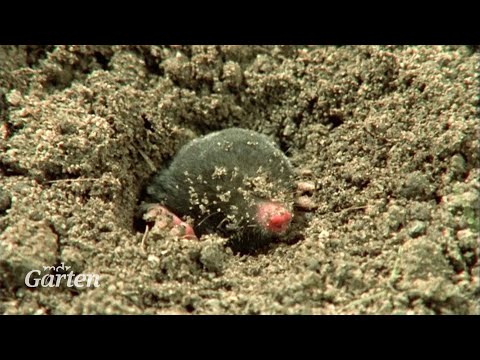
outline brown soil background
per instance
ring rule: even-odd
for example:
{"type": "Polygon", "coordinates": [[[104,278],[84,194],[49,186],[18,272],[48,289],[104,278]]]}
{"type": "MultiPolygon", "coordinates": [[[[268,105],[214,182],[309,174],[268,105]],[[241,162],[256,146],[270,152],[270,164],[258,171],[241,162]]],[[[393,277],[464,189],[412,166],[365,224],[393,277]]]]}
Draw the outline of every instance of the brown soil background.
{"type": "Polygon", "coordinates": [[[479,314],[479,234],[480,230],[479,133],[479,53],[477,47],[397,46],[392,47],[362,46],[346,47],[260,46],[0,46],[0,314],[219,314],[479,314]],[[316,182],[316,208],[297,243],[280,242],[255,255],[234,255],[215,234],[197,241],[149,237],[145,247],[140,246],[143,234],[135,229],[133,218],[141,191],[151,175],[168,161],[183,143],[197,136],[232,126],[253,129],[274,137],[299,171],[308,169],[313,173],[300,178],[316,182]],[[28,289],[23,282],[27,271],[63,262],[79,272],[101,274],[100,287],[87,289],[57,288],[28,289]]]}

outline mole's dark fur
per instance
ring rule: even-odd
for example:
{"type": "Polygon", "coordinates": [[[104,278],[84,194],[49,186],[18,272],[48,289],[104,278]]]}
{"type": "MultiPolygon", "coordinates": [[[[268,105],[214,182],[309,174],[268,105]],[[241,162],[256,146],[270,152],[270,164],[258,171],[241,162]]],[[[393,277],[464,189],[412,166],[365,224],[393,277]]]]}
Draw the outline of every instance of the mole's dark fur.
{"type": "Polygon", "coordinates": [[[256,220],[257,206],[263,201],[278,202],[291,212],[293,204],[293,172],[289,160],[277,146],[266,136],[253,131],[237,128],[231,128],[209,134],[192,141],[183,147],[175,157],[169,167],[155,176],[147,191],[151,199],[162,204],[178,216],[192,218],[197,236],[217,231],[230,238],[230,245],[234,250],[248,251],[270,242],[274,235],[262,228],[256,220]]]}

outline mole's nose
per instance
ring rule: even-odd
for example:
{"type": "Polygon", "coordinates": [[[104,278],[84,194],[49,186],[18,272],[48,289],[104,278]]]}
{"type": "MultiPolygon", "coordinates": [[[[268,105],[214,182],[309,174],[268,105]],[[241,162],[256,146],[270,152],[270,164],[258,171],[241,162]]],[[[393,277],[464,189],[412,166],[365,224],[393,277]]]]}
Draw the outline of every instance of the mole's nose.
{"type": "Polygon", "coordinates": [[[260,224],[267,230],[271,232],[278,233],[282,233],[287,230],[291,220],[292,216],[290,212],[286,208],[280,204],[272,202],[264,202],[258,205],[257,218],[260,224]]]}
{"type": "Polygon", "coordinates": [[[291,214],[288,212],[284,212],[283,214],[275,215],[272,216],[267,226],[271,231],[280,233],[285,231],[288,227],[291,219],[291,214]]]}

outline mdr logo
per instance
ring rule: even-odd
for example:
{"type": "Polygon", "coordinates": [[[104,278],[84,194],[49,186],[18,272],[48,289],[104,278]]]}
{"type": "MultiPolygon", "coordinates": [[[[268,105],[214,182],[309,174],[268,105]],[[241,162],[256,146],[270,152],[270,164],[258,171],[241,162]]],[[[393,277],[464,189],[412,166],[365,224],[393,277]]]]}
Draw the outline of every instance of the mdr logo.
{"type": "Polygon", "coordinates": [[[99,287],[100,276],[97,274],[75,274],[71,271],[66,274],[63,272],[70,270],[71,266],[65,266],[63,261],[60,266],[43,266],[43,271],[36,269],[32,270],[25,275],[25,285],[30,288],[43,287],[60,287],[63,282],[67,287],[84,288],[95,287],[95,288],[99,287]],[[50,273],[42,275],[45,271],[53,271],[57,274],[50,274],[50,273]]]}

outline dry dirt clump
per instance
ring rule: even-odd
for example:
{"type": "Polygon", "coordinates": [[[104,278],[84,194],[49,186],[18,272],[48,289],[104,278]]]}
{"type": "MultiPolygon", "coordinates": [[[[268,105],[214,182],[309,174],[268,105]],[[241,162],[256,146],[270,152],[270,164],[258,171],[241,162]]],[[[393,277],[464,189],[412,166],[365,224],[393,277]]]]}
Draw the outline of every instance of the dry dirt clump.
{"type": "Polygon", "coordinates": [[[222,313],[245,314],[479,314],[480,280],[478,259],[480,243],[479,74],[480,55],[476,47],[392,46],[322,47],[280,46],[0,46],[0,314],[199,314],[222,313]],[[296,243],[276,243],[255,255],[235,255],[219,235],[205,235],[198,241],[174,239],[161,232],[145,237],[133,220],[145,187],[152,175],[167,164],[184,143],[198,136],[233,126],[256,130],[274,138],[299,172],[298,179],[315,183],[315,211],[307,215],[307,225],[296,243]],[[62,287],[25,287],[24,275],[32,269],[67,264],[75,274],[100,274],[99,288],[62,287]]]}

